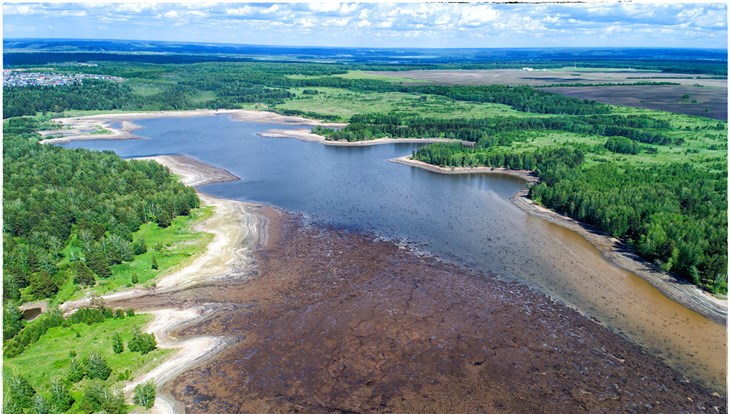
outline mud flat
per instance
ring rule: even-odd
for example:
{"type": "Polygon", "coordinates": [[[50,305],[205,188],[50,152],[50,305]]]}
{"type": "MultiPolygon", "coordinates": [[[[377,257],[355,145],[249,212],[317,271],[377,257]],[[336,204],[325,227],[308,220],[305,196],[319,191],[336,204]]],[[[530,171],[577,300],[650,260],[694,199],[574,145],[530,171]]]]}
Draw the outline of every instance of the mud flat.
{"type": "Polygon", "coordinates": [[[262,412],[394,412],[401,413],[424,412],[726,412],[726,398],[688,381],[642,349],[582,315],[521,285],[421,256],[395,244],[367,236],[300,224],[299,220],[280,213],[271,219],[271,242],[260,254],[259,276],[240,284],[200,286],[175,294],[178,301],[192,303],[198,298],[239,305],[179,332],[178,336],[229,336],[235,338],[229,349],[179,376],[169,390],[189,413],[262,412]]]}
{"type": "MultiPolygon", "coordinates": [[[[594,245],[609,262],[639,276],[669,298],[698,313],[720,324],[727,325],[727,313],[728,305],[727,300],[716,297],[690,284],[665,273],[658,271],[649,263],[639,257],[634,253],[618,239],[610,236],[599,229],[585,224],[538,205],[528,198],[526,189],[515,194],[511,199],[513,203],[525,212],[574,231],[594,245]]],[[[531,183],[539,182],[539,178],[532,171],[516,170],[510,170],[503,168],[481,167],[461,167],[447,168],[433,165],[406,157],[399,157],[390,161],[412,166],[441,174],[463,174],[482,173],[503,174],[517,176],[531,183]]]]}

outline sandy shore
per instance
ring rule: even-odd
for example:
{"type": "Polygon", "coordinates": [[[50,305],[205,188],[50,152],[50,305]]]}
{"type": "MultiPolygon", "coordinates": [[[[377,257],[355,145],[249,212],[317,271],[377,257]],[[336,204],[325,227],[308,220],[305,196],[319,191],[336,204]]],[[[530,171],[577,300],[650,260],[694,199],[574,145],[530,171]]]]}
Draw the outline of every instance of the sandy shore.
{"type": "Polygon", "coordinates": [[[41,142],[45,144],[62,143],[78,140],[92,140],[107,139],[112,140],[141,138],[133,133],[141,127],[134,123],[134,120],[160,118],[184,118],[223,115],[228,115],[236,121],[280,124],[291,125],[323,126],[333,128],[343,128],[348,124],[336,123],[325,123],[315,120],[302,117],[281,115],[272,112],[245,110],[190,110],[186,111],[161,111],[117,113],[53,119],[62,127],[56,130],[42,131],[41,134],[45,139],[41,142]],[[105,133],[93,133],[100,130],[106,130],[105,133]],[[120,127],[114,127],[114,123],[121,123],[120,127]]]}
{"type": "MultiPolygon", "coordinates": [[[[511,199],[514,204],[526,212],[576,232],[596,247],[605,259],[614,265],[633,273],[645,280],[667,297],[704,316],[723,325],[727,325],[727,317],[728,305],[727,300],[716,297],[695,286],[663,272],[658,271],[649,263],[639,257],[618,239],[608,235],[599,229],[588,225],[538,205],[528,198],[526,189],[516,193],[511,199]]],[[[412,166],[441,174],[463,174],[480,173],[513,175],[532,183],[538,182],[539,178],[533,173],[529,171],[487,167],[463,167],[447,168],[436,166],[406,157],[400,157],[390,161],[412,166]]]]}
{"type": "Polygon", "coordinates": [[[408,156],[390,159],[389,161],[411,166],[442,174],[474,174],[472,173],[507,175],[516,176],[530,183],[538,182],[539,178],[532,171],[524,170],[514,170],[498,167],[442,167],[430,164],[417,160],[412,159],[408,156]]]}
{"type": "MultiPolygon", "coordinates": [[[[213,197],[202,193],[198,193],[203,205],[215,207],[213,216],[195,226],[193,230],[211,233],[215,236],[203,254],[197,257],[190,265],[161,277],[154,288],[147,289],[137,288],[103,296],[106,303],[115,306],[121,306],[131,300],[185,290],[193,286],[223,280],[244,280],[252,274],[255,263],[253,252],[266,245],[268,238],[268,219],[257,211],[262,207],[257,205],[213,197]]],[[[125,392],[129,395],[137,383],[152,379],[158,387],[158,396],[152,412],[165,413],[183,412],[182,407],[169,395],[161,391],[164,384],[175,378],[179,373],[217,354],[224,349],[227,343],[222,337],[209,336],[191,337],[181,341],[175,338],[173,333],[187,326],[196,324],[216,311],[209,306],[200,306],[190,309],[161,308],[155,309],[140,309],[140,313],[151,313],[156,317],[145,331],[154,333],[161,348],[176,348],[180,350],[161,365],[125,387],[125,392]]],[[[159,156],[144,159],[156,161],[167,167],[187,185],[196,186],[214,182],[230,181],[238,178],[224,170],[209,166],[188,156],[159,156]]],[[[90,303],[90,297],[65,303],[60,307],[66,314],[90,303]]]]}
{"type": "Polygon", "coordinates": [[[274,138],[293,138],[309,142],[317,142],[325,145],[336,146],[366,146],[399,143],[427,143],[450,142],[459,142],[465,145],[473,145],[473,143],[454,139],[436,138],[384,138],[362,141],[331,141],[320,135],[314,134],[308,129],[271,129],[258,134],[260,136],[274,138]]]}

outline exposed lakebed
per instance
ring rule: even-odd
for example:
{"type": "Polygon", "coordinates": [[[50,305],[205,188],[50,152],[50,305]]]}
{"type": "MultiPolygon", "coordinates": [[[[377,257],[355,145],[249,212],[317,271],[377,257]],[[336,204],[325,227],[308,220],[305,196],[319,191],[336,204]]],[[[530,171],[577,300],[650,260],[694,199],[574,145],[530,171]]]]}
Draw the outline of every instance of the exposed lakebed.
{"type": "Polygon", "coordinates": [[[216,196],[264,203],[302,214],[315,223],[405,241],[418,250],[467,266],[477,271],[520,281],[565,303],[621,332],[666,360],[669,364],[719,390],[725,389],[726,343],[725,326],[713,322],[669,300],[641,279],[606,262],[595,248],[574,232],[527,214],[510,203],[509,197],[524,186],[522,180],[510,176],[478,175],[447,176],[389,162],[388,159],[410,154],[419,144],[396,144],[365,147],[334,147],[288,139],[262,138],[256,134],[278,126],[233,121],[225,116],[174,119],[152,119],[135,121],[144,128],[136,132],[148,140],[98,141],[73,142],[63,146],[113,150],[125,158],[162,154],[187,154],[207,163],[223,168],[240,177],[240,181],[204,186],[201,190],[216,196]]]}

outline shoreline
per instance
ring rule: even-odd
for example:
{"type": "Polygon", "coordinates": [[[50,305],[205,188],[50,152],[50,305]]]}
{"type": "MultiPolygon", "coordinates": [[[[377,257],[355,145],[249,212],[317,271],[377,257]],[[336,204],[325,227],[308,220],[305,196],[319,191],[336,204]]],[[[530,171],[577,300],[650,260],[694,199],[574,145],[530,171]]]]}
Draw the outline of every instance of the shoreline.
{"type": "Polygon", "coordinates": [[[311,133],[310,130],[304,129],[289,130],[287,129],[271,129],[257,134],[262,137],[273,138],[291,138],[309,142],[316,142],[324,145],[349,147],[366,146],[402,143],[441,143],[458,142],[464,145],[474,145],[470,142],[455,139],[439,138],[383,138],[361,141],[334,141],[328,140],[323,136],[311,133]]]}
{"type": "MultiPolygon", "coordinates": [[[[619,245],[620,241],[601,232],[597,233],[586,229],[582,224],[568,217],[538,206],[533,202],[515,194],[511,199],[512,203],[527,213],[562,226],[576,232],[597,248],[609,263],[633,273],[650,284],[668,298],[720,324],[727,326],[727,313],[728,303],[670,275],[655,270],[652,265],[619,245]]],[[[107,114],[55,119],[65,125],[74,126],[77,131],[79,125],[99,124],[108,125],[113,134],[93,135],[73,135],[45,140],[40,143],[58,143],[76,140],[103,139],[129,139],[139,138],[131,133],[139,127],[132,120],[165,117],[182,118],[228,114],[235,120],[246,122],[269,122],[294,125],[319,125],[341,127],[346,124],[329,124],[301,117],[280,115],[272,112],[245,110],[192,110],[188,111],[165,111],[107,114]],[[122,122],[122,130],[110,128],[111,122],[122,122]]],[[[418,143],[451,142],[456,140],[433,138],[380,139],[354,142],[328,141],[322,136],[312,133],[306,129],[271,129],[258,134],[263,137],[278,138],[291,138],[335,146],[364,146],[397,143],[418,143]]],[[[498,167],[460,167],[446,168],[432,165],[404,156],[389,161],[444,174],[468,174],[479,173],[509,175],[519,177],[529,183],[535,183],[540,180],[533,172],[524,170],[510,170],[498,167]]],[[[180,155],[152,157],[148,159],[158,159],[175,165],[179,170],[184,182],[189,179],[191,173],[200,175],[201,171],[191,172],[185,164],[196,163],[196,168],[209,169],[203,175],[223,171],[218,179],[240,179],[228,172],[202,163],[190,157],[183,163],[180,155]]],[[[193,186],[220,181],[189,181],[193,186]]]]}
{"type": "MultiPolygon", "coordinates": [[[[634,274],[648,283],[668,298],[722,325],[727,326],[728,301],[716,297],[687,282],[665,273],[655,270],[651,264],[642,259],[629,249],[620,240],[609,235],[599,229],[538,205],[527,197],[527,190],[519,190],[509,200],[524,212],[576,232],[600,251],[602,257],[611,264],[634,274]]],[[[448,168],[432,165],[406,156],[392,159],[390,161],[441,174],[468,174],[479,173],[509,175],[521,178],[530,183],[539,182],[539,178],[531,171],[519,170],[509,170],[497,167],[460,167],[448,168]]]]}
{"type": "MultiPolygon", "coordinates": [[[[244,281],[255,273],[256,260],[253,253],[267,245],[269,219],[258,210],[269,207],[211,196],[197,191],[203,205],[215,207],[213,216],[194,226],[194,230],[211,233],[215,236],[203,253],[182,269],[177,269],[160,277],[153,288],[134,288],[102,296],[106,303],[119,306],[128,301],[185,290],[195,286],[226,280],[244,281]]],[[[175,307],[156,307],[139,309],[139,313],[150,313],[155,317],[144,331],[155,334],[160,348],[179,349],[171,357],[124,387],[124,393],[131,396],[134,386],[149,379],[155,383],[158,395],[152,410],[158,413],[173,413],[184,412],[184,407],[167,392],[165,386],[183,372],[217,355],[230,345],[231,341],[224,337],[212,336],[192,336],[178,341],[174,334],[186,327],[196,325],[218,312],[218,306],[206,305],[182,309],[175,307]]],[[[224,170],[203,163],[189,156],[166,155],[140,158],[146,160],[155,161],[170,169],[173,174],[178,175],[183,184],[195,187],[206,184],[240,179],[224,170]]],[[[60,309],[66,314],[89,304],[91,298],[65,302],[60,309]]]]}
{"type": "Polygon", "coordinates": [[[529,183],[536,183],[540,180],[534,172],[526,170],[513,170],[500,167],[443,167],[430,164],[417,160],[411,159],[410,156],[404,156],[388,160],[391,162],[402,164],[441,174],[451,174],[455,175],[464,174],[489,174],[506,175],[518,177],[529,183]]]}
{"type": "Polygon", "coordinates": [[[271,123],[276,124],[303,126],[301,125],[341,128],[347,125],[342,123],[328,123],[297,116],[288,116],[266,111],[242,110],[222,110],[215,110],[156,111],[102,114],[62,118],[54,118],[53,121],[60,124],[62,129],[42,131],[41,136],[50,138],[39,141],[44,144],[50,144],[67,143],[72,141],[99,140],[144,139],[133,133],[141,126],[134,123],[135,120],[162,118],[184,118],[223,115],[229,115],[233,120],[241,122],[271,123]],[[110,133],[92,133],[88,131],[106,130],[110,133]],[[115,123],[121,123],[120,127],[111,127],[115,123]]]}

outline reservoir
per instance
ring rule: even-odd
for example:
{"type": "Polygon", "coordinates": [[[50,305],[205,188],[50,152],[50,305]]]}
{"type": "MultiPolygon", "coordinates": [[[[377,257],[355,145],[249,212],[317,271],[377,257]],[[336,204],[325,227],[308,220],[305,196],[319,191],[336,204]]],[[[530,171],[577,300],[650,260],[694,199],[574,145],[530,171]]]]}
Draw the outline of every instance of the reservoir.
{"type": "Polygon", "coordinates": [[[144,127],[135,133],[147,139],[123,140],[76,141],[61,146],[114,151],[124,158],[168,154],[186,154],[242,177],[240,181],[208,185],[200,189],[215,196],[267,204],[300,214],[313,223],[366,233],[404,243],[419,251],[503,278],[517,280],[566,304],[637,342],[688,376],[698,379],[715,389],[725,391],[726,363],[726,328],[668,299],[640,278],[605,261],[598,250],[573,231],[529,215],[512,204],[509,198],[526,184],[517,177],[493,175],[443,175],[387,161],[392,158],[411,154],[420,144],[394,144],[353,147],[330,146],[290,139],[261,137],[256,134],[282,125],[237,122],[224,115],[207,117],[146,119],[135,122],[144,127]]]}

